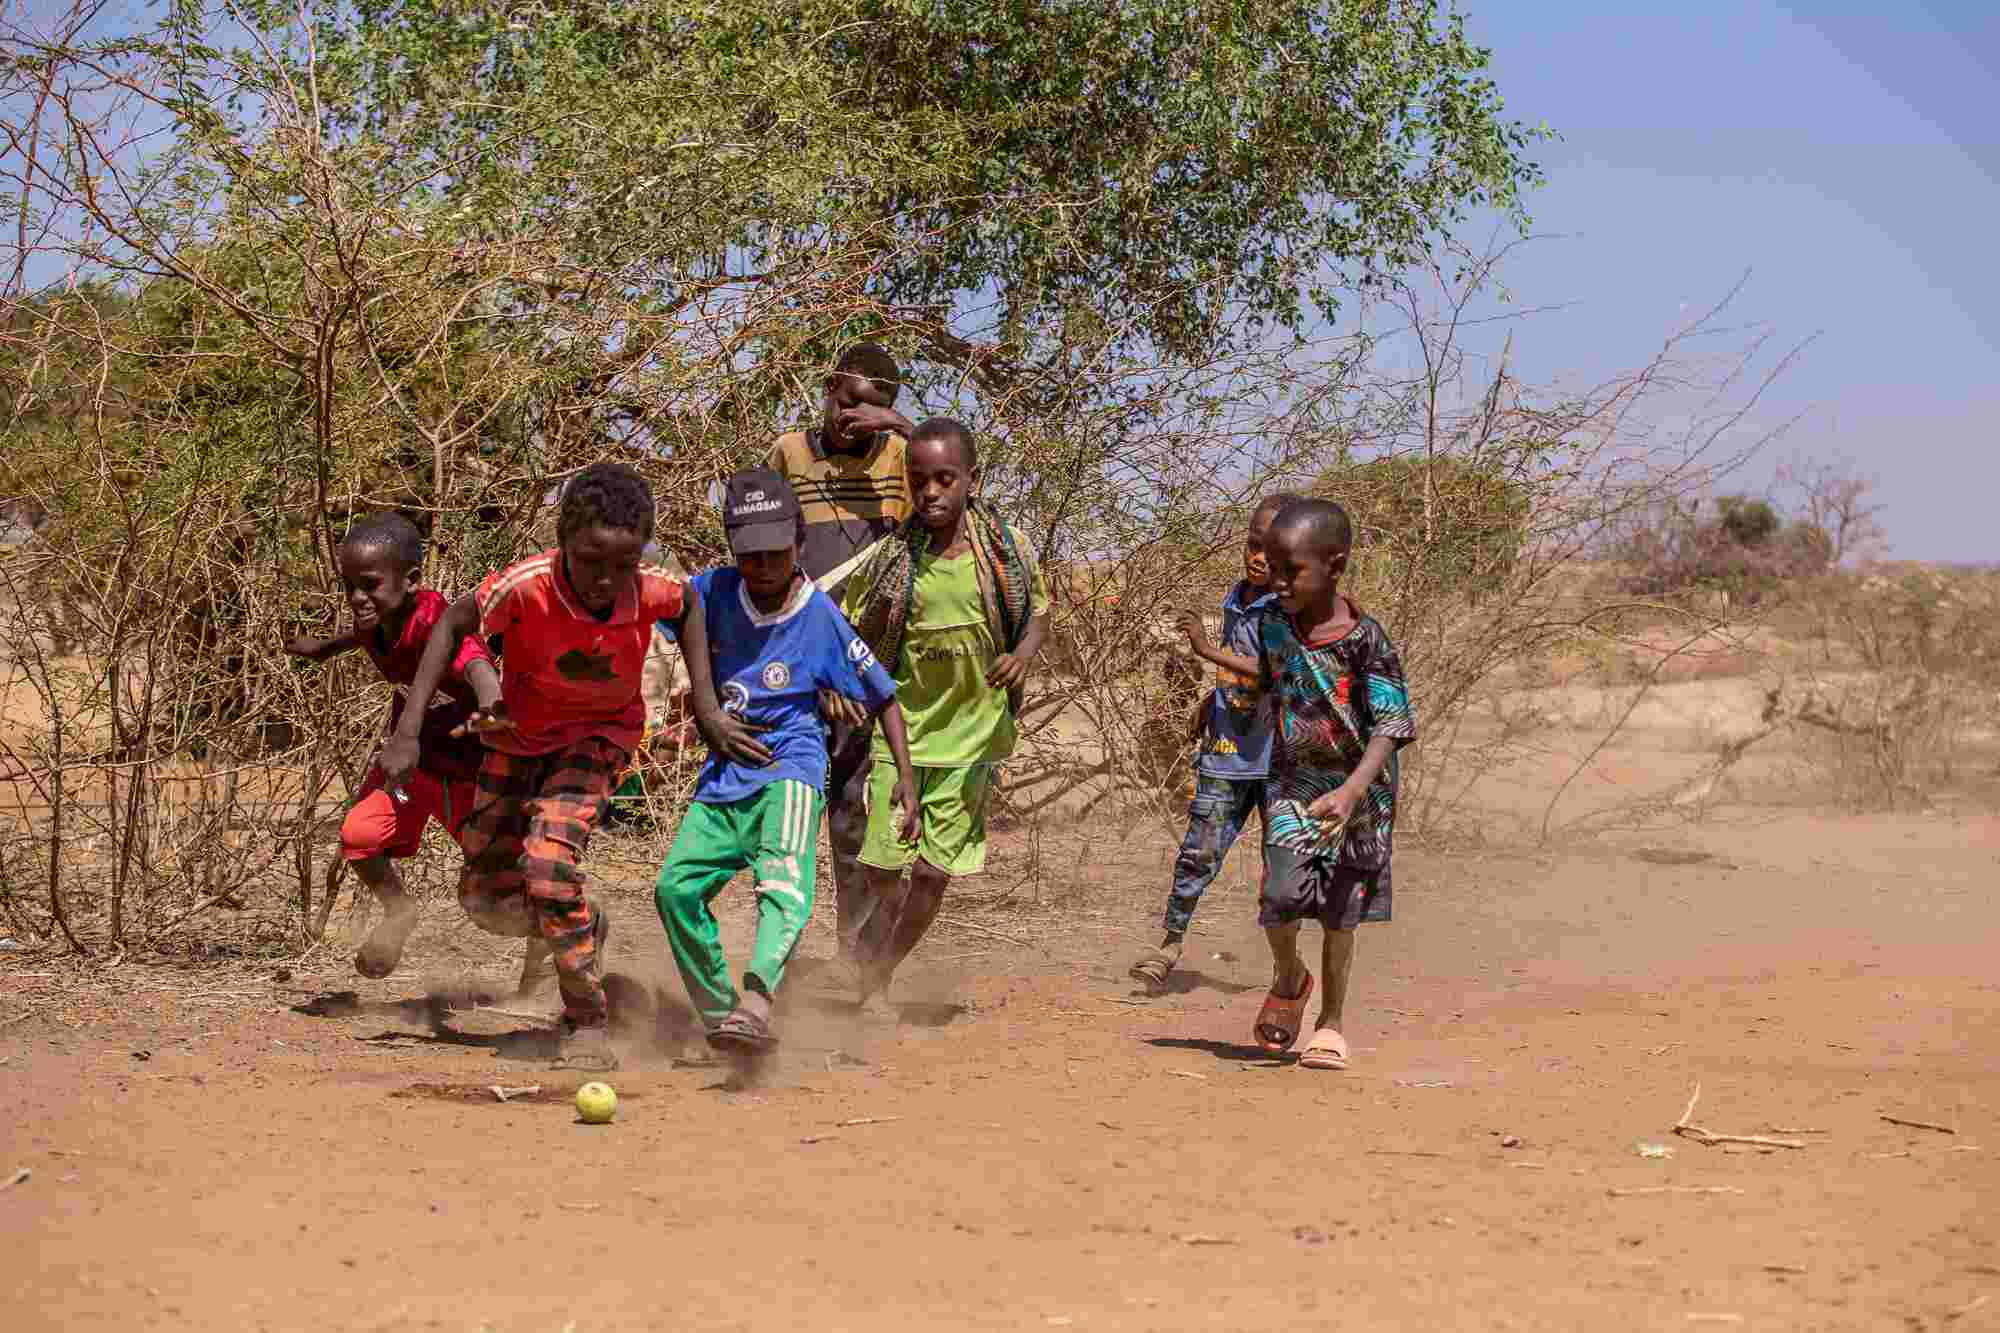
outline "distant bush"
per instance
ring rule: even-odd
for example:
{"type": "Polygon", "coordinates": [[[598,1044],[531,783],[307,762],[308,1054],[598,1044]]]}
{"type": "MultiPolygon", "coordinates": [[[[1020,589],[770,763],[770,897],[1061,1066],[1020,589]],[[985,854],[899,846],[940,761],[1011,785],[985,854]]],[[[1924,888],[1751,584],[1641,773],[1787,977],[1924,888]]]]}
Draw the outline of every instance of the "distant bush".
{"type": "Polygon", "coordinates": [[[1621,585],[1626,592],[1647,596],[1666,596],[1694,590],[1718,591],[1753,604],[1783,582],[1822,574],[1833,564],[1833,543],[1824,529],[1806,519],[1786,519],[1766,500],[1739,495],[1719,497],[1713,501],[1669,499],[1642,511],[1624,523],[1606,553],[1622,567],[1621,585]]]}
{"type": "Polygon", "coordinates": [[[1357,573],[1365,583],[1369,572],[1384,576],[1391,567],[1423,584],[1449,590],[1457,597],[1478,597],[1499,589],[1506,581],[1527,539],[1533,506],[1529,489],[1492,460],[1445,454],[1429,459],[1412,451],[1346,464],[1324,471],[1311,488],[1313,493],[1342,503],[1356,527],[1357,573]]]}

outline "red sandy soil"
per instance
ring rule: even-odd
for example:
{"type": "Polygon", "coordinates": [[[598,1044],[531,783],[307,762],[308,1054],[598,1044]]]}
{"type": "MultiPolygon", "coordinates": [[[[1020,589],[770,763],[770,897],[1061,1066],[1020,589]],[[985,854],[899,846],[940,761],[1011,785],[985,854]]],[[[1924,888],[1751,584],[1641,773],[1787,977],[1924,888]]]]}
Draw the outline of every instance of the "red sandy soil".
{"type": "MultiPolygon", "coordinates": [[[[0,1182],[0,1260],[8,1329],[1164,1329],[2000,1329],[2000,825],[1990,818],[1779,818],[1645,846],[1479,856],[1403,856],[1395,923],[1362,931],[1351,1011],[1352,1071],[1325,1075],[1263,1061],[1247,1042],[1269,967],[1240,870],[1211,892],[1174,994],[1135,1002],[1123,971],[1153,931],[1170,843],[1107,852],[1060,930],[991,913],[934,932],[902,981],[903,1026],[863,1029],[795,967],[776,1065],[746,1088],[720,1067],[685,1063],[653,1027],[628,1035],[615,1124],[582,1126],[568,1103],[578,1076],[549,1073],[535,1023],[492,1013],[426,1014],[436,955],[381,983],[359,982],[331,950],[287,966],[217,966],[157,984],[158,968],[81,973],[49,957],[0,961],[0,1182]],[[1798,1149],[1706,1146],[1672,1132],[1698,1083],[1697,1126],[1806,1142],[1798,1149]],[[494,1084],[541,1084],[541,1096],[500,1104],[494,1084]]],[[[677,995],[643,880],[612,885],[614,966],[677,995]]],[[[510,952],[482,943],[479,963],[444,980],[504,989],[510,952]]],[[[424,940],[473,935],[434,906],[424,940]]],[[[730,939],[740,951],[747,889],[731,889],[730,939]]]]}

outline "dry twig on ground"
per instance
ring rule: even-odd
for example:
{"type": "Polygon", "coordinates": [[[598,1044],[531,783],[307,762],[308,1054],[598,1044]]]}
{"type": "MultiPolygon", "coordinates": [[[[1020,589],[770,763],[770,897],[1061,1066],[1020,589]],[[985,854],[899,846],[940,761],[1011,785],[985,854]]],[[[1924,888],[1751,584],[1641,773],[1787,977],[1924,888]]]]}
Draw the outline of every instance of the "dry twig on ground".
{"type": "Polygon", "coordinates": [[[1673,1127],[1674,1134],[1707,1146],[1737,1144],[1771,1148],[1800,1149],[1808,1145],[1804,1141],[1774,1138],[1760,1135],[1740,1135],[1716,1133],[1690,1123],[1693,1112],[1701,1093],[1701,1085],[1697,1083],[1685,1110],[1673,1127]]]}

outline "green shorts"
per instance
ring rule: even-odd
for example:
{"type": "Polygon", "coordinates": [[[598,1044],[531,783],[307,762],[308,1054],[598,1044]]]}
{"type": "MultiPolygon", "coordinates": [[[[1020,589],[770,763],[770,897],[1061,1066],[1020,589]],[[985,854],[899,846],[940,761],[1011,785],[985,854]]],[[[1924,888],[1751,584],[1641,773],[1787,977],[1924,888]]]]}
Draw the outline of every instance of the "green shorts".
{"type": "Polygon", "coordinates": [[[894,763],[874,763],[868,785],[869,809],[866,833],[858,859],[864,864],[882,870],[899,871],[911,865],[918,856],[953,877],[977,873],[984,868],[986,856],[985,808],[987,791],[995,771],[993,763],[982,763],[961,767],[917,767],[918,798],[922,814],[922,829],[917,843],[905,843],[898,840],[898,817],[891,798],[898,775],[894,763]]]}

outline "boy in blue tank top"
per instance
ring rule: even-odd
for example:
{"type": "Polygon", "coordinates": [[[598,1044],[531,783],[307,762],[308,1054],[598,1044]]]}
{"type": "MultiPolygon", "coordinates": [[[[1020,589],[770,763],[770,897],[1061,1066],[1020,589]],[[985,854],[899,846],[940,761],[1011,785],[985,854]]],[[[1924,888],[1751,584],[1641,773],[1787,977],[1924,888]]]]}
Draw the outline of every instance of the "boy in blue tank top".
{"type": "Polygon", "coordinates": [[[815,852],[829,758],[817,703],[822,689],[859,701],[869,714],[877,714],[899,776],[890,799],[902,812],[899,833],[913,843],[919,832],[917,789],[894,683],[838,609],[798,568],[802,510],[790,486],[773,470],[755,469],[734,474],[724,482],[723,523],[736,563],[697,575],[716,689],[724,710],[743,719],[773,755],[768,764],[754,767],[711,753],[658,878],[655,900],[681,977],[714,1046],[743,1053],[760,1053],[776,1043],[769,1026],[774,994],[814,905],[815,852]],[[754,870],[759,924],[741,992],[732,984],[712,909],[713,899],[745,867],[754,870]]]}
{"type": "Polygon", "coordinates": [[[1221,645],[1210,643],[1200,615],[1184,613],[1179,624],[1197,655],[1217,668],[1217,683],[1200,713],[1200,745],[1195,763],[1197,783],[1185,838],[1175,861],[1162,943],[1135,961],[1129,974],[1152,991],[1162,990],[1182,955],[1184,939],[1201,896],[1216,877],[1253,810],[1262,813],[1272,745],[1271,702],[1259,679],[1259,620],[1272,605],[1266,544],[1273,519],[1291,495],[1265,496],[1251,515],[1244,548],[1244,576],[1222,599],[1221,645]]]}

